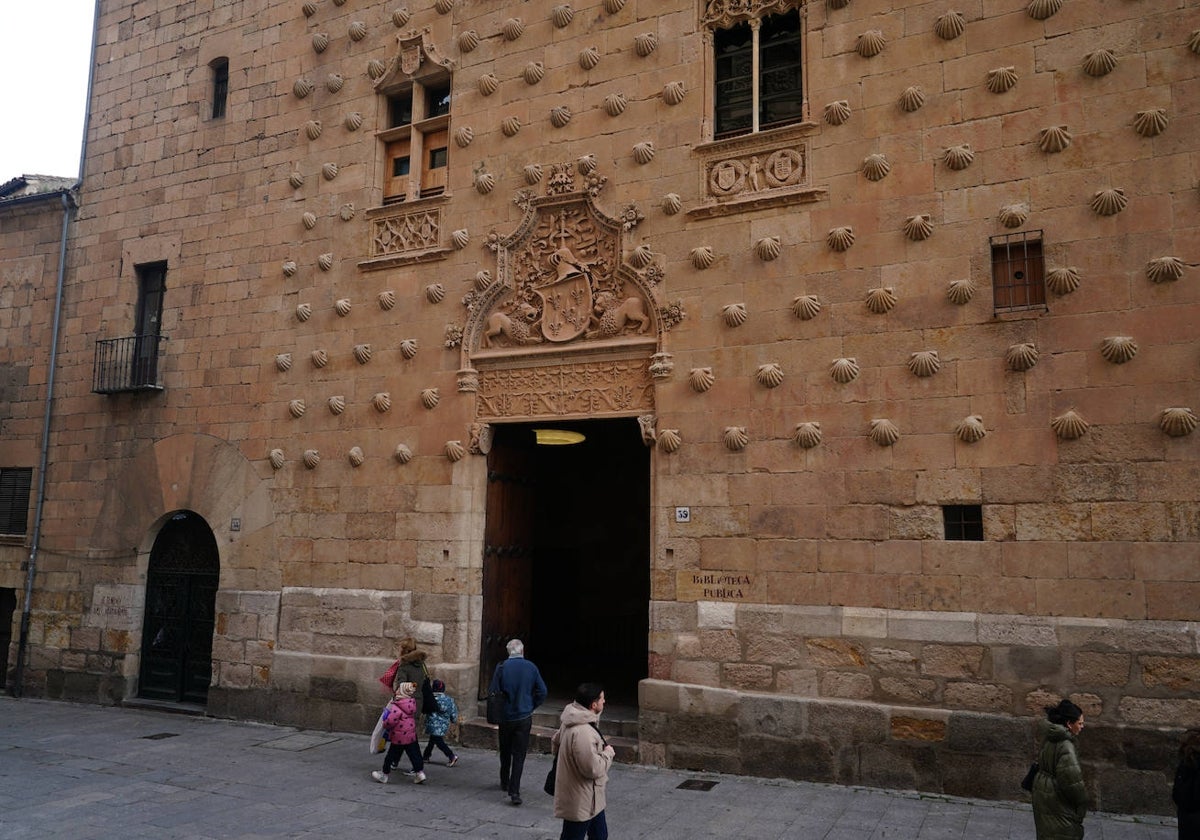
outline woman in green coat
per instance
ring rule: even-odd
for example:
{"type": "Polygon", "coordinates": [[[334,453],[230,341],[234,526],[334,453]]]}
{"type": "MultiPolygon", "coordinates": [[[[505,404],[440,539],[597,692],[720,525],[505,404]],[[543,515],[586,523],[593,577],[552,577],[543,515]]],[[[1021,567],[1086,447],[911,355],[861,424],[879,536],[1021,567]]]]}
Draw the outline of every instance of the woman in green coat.
{"type": "Polygon", "coordinates": [[[1083,710],[1065,698],[1056,706],[1046,707],[1047,719],[1038,723],[1041,746],[1038,757],[1039,768],[1033,783],[1033,807],[1037,840],[1080,840],[1084,835],[1083,820],[1086,813],[1087,797],[1074,740],[1084,726],[1083,710]]]}

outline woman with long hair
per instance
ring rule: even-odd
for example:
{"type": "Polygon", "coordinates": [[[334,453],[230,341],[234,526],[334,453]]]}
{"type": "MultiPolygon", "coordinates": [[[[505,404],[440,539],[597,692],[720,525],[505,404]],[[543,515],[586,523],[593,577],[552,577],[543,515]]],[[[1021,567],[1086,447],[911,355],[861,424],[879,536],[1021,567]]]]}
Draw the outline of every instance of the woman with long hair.
{"type": "Polygon", "coordinates": [[[1038,770],[1033,785],[1033,807],[1037,840],[1080,840],[1084,835],[1083,820],[1086,813],[1087,797],[1074,740],[1085,724],[1082,708],[1064,698],[1057,706],[1044,707],[1048,718],[1039,722],[1039,735],[1041,742],[1038,758],[1038,770]]]}

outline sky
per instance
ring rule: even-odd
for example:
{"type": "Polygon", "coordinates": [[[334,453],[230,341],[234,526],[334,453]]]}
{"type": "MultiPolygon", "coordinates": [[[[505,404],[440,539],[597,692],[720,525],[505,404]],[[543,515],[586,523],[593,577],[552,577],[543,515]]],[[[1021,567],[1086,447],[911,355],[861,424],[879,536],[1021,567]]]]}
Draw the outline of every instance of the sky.
{"type": "Polygon", "coordinates": [[[0,137],[0,184],[19,175],[36,174],[69,177],[78,176],[94,15],[94,0],[0,0],[0,137]]]}

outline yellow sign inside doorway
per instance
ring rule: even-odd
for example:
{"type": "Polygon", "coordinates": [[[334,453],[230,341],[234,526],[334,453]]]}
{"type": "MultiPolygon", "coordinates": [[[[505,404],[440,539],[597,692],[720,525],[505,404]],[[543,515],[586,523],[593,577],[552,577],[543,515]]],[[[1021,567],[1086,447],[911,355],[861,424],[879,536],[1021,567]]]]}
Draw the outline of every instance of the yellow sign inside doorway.
{"type": "Polygon", "coordinates": [[[693,571],[677,570],[676,601],[718,601],[753,602],[761,600],[756,591],[757,576],[741,571],[699,570],[693,571]]]}

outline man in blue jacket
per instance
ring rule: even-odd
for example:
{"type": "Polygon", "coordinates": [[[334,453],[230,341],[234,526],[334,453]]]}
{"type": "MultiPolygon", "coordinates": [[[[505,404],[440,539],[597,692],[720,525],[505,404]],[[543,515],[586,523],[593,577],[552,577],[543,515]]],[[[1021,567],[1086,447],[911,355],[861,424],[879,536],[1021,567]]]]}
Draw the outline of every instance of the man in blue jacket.
{"type": "Polygon", "coordinates": [[[547,697],[547,688],[536,665],[524,658],[524,646],[522,641],[514,638],[507,643],[508,659],[497,666],[490,683],[489,692],[503,691],[506,695],[504,720],[499,723],[500,785],[508,794],[512,805],[521,805],[520,789],[524,763],[530,740],[533,712],[547,697]]]}

